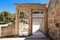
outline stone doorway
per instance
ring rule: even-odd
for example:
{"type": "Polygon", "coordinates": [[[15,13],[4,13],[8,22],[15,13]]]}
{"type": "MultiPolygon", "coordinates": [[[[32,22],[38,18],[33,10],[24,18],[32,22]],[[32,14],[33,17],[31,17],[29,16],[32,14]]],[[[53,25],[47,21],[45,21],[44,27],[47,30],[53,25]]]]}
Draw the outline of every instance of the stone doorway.
{"type": "Polygon", "coordinates": [[[20,36],[24,36],[28,35],[28,29],[29,25],[28,22],[29,21],[28,17],[28,13],[25,11],[24,13],[23,11],[19,13],[19,34],[20,36]],[[20,28],[20,26],[21,26],[21,27],[20,28]]]}
{"type": "MultiPolygon", "coordinates": [[[[47,5],[46,4],[41,5],[41,4],[16,4],[16,26],[15,26],[15,30],[17,35],[20,35],[23,34],[22,36],[24,35],[24,33],[20,33],[22,28],[25,27],[22,24],[24,24],[25,25],[24,22],[27,20],[28,20],[28,27],[27,30],[29,30],[27,31],[28,32],[28,35],[32,35],[32,32],[37,30],[37,29],[39,29],[45,33],[47,33],[47,25],[46,24],[47,24],[47,7],[46,7],[47,5]],[[22,18],[19,18],[19,14],[20,14],[20,12],[23,12],[28,14],[28,18],[26,19],[23,17],[22,18]],[[38,25],[38,28],[36,28],[36,29],[32,27],[35,22],[36,25],[38,25]],[[21,23],[21,21],[19,21],[19,19],[21,20],[22,19],[25,20],[25,21],[24,20],[22,24],[20,24],[21,23]],[[33,14],[33,13],[35,13],[33,14]],[[32,15],[34,15],[32,16],[32,15]],[[34,20],[32,21],[32,20],[34,20]],[[40,28],[40,27],[42,27],[40,28]],[[41,24],[42,23],[42,24],[41,24]],[[34,29],[35,29],[35,30],[34,29]]],[[[25,15],[23,14],[23,15],[25,15]]]]}
{"type": "Polygon", "coordinates": [[[32,34],[33,34],[38,30],[40,29],[41,30],[40,26],[41,26],[43,19],[44,21],[44,16],[43,11],[39,10],[33,10],[32,15],[32,34]]]}

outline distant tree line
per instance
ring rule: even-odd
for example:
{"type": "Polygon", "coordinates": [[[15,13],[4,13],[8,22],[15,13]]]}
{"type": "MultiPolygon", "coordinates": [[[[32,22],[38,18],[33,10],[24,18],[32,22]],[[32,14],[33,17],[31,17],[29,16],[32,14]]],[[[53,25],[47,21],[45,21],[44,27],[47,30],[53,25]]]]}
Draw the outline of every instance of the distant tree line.
{"type": "Polygon", "coordinates": [[[12,13],[8,11],[4,11],[0,12],[0,24],[5,24],[10,22],[14,22],[15,20],[15,14],[12,13]]]}

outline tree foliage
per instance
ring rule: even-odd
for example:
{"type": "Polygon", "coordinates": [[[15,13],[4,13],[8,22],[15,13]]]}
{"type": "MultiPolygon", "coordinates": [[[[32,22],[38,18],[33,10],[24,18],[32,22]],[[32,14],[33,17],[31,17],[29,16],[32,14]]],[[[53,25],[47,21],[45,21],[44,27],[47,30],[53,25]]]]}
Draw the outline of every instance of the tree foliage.
{"type": "Polygon", "coordinates": [[[14,21],[14,18],[13,20],[14,16],[12,13],[11,13],[7,11],[3,11],[1,12],[0,13],[0,23],[6,23],[14,21]]]}

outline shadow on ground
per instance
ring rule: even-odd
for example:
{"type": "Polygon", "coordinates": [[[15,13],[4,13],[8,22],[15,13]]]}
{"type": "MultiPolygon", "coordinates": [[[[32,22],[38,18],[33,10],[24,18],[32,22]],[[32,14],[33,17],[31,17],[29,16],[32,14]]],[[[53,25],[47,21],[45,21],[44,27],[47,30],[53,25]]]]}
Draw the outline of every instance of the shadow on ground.
{"type": "Polygon", "coordinates": [[[50,38],[45,35],[39,30],[38,30],[34,33],[32,33],[34,34],[30,36],[26,38],[24,39],[26,40],[52,40],[50,38]]]}

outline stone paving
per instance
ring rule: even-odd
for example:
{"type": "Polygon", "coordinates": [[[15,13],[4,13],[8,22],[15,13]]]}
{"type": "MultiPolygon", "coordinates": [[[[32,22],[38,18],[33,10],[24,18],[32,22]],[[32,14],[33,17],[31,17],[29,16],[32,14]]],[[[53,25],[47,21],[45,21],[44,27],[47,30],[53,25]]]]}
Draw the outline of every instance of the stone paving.
{"type": "Polygon", "coordinates": [[[26,38],[25,40],[52,40],[50,38],[46,36],[39,30],[38,30],[31,36],[26,38]]]}

